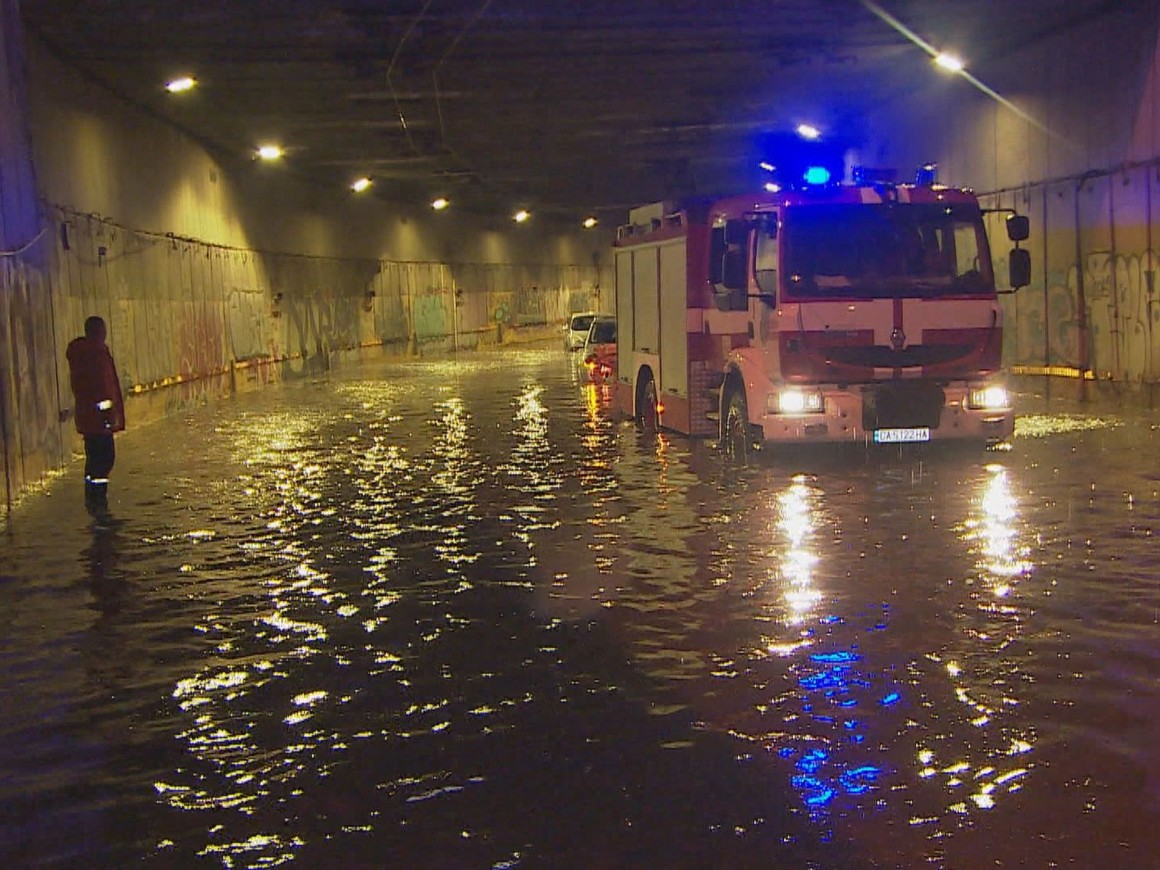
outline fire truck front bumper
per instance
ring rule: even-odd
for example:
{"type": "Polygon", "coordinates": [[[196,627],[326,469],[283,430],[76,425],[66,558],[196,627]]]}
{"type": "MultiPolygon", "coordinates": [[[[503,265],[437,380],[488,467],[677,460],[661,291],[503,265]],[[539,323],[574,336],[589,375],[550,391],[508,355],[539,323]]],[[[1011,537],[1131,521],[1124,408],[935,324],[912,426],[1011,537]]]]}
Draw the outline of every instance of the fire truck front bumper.
{"type": "Polygon", "coordinates": [[[949,385],[915,381],[892,381],[865,385],[808,387],[782,387],[771,385],[764,395],[754,396],[760,403],[760,437],[767,442],[794,443],[831,443],[848,442],[889,444],[960,440],[995,444],[1009,439],[1014,433],[1014,413],[1005,389],[995,384],[971,384],[949,385]]]}

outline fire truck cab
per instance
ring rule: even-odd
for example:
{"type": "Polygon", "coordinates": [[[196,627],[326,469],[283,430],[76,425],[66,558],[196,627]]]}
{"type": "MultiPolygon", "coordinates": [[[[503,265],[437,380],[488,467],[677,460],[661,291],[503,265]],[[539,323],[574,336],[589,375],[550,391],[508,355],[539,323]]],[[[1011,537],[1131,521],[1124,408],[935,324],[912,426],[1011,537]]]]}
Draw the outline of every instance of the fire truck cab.
{"type": "MultiPolygon", "coordinates": [[[[617,408],[640,423],[694,435],[718,436],[727,452],[771,442],[890,443],[964,439],[995,443],[1013,435],[1014,415],[1000,376],[1002,337],[1001,316],[982,211],[972,192],[938,185],[829,185],[722,199],[655,204],[632,210],[614,243],[618,329],[617,408]]],[[[1017,246],[1010,259],[1012,288],[1028,284],[1029,256],[1017,243],[1028,236],[1026,217],[1009,217],[1008,233],[1017,246]]]]}

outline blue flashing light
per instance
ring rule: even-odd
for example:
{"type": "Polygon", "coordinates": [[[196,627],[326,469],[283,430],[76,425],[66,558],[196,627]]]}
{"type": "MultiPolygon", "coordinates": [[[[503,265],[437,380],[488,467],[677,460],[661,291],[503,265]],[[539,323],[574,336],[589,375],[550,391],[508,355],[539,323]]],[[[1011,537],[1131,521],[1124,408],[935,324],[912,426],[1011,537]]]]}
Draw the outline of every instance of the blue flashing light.
{"type": "Polygon", "coordinates": [[[881,699],[881,704],[884,706],[888,706],[897,703],[900,699],[900,694],[897,692],[891,692],[881,699]]]}
{"type": "Polygon", "coordinates": [[[797,750],[792,747],[783,747],[778,750],[778,755],[783,758],[787,758],[795,754],[797,750]]]}
{"type": "Polygon", "coordinates": [[[814,185],[823,185],[829,182],[831,178],[831,173],[825,166],[809,166],[803,174],[803,179],[807,184],[814,185]]]}

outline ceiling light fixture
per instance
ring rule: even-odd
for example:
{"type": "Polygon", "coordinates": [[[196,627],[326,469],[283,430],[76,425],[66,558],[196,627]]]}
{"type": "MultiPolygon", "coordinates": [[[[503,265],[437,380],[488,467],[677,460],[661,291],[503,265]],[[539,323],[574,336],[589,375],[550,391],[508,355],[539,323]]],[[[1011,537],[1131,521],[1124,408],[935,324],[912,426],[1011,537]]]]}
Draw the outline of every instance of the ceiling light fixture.
{"type": "Polygon", "coordinates": [[[962,72],[964,68],[964,64],[958,57],[944,52],[937,55],[934,59],[935,64],[942,68],[951,72],[962,72]]]}
{"type": "Polygon", "coordinates": [[[513,214],[513,220],[518,223],[522,223],[528,220],[531,214],[527,211],[522,209],[513,214]]]}
{"type": "Polygon", "coordinates": [[[169,81],[165,86],[167,91],[171,93],[178,93],[190,91],[196,86],[197,82],[193,77],[185,76],[169,81]]]}
{"type": "Polygon", "coordinates": [[[596,226],[598,222],[596,218],[589,216],[582,222],[582,226],[587,229],[590,229],[596,226]]]}
{"type": "Polygon", "coordinates": [[[818,128],[810,124],[802,123],[796,127],[797,134],[802,138],[808,140],[815,140],[819,138],[821,134],[818,128]]]}
{"type": "Polygon", "coordinates": [[[351,190],[357,193],[365,192],[373,183],[369,177],[360,177],[350,185],[351,190]]]}
{"type": "Polygon", "coordinates": [[[438,197],[431,202],[431,207],[436,210],[442,210],[447,208],[450,204],[449,200],[443,197],[438,197]]]}
{"type": "Polygon", "coordinates": [[[267,161],[272,161],[280,159],[284,154],[283,150],[279,145],[266,144],[258,147],[256,154],[261,159],[267,161]]]}

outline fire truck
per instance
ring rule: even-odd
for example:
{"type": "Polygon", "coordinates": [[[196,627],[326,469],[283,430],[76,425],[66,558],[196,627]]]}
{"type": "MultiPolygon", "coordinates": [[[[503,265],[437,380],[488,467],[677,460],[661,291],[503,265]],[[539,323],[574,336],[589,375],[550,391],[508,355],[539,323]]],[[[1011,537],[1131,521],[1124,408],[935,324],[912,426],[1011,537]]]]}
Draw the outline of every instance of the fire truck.
{"type": "MultiPolygon", "coordinates": [[[[973,192],[937,184],[822,184],[719,199],[653,204],[631,210],[614,243],[618,327],[616,408],[645,428],[660,427],[695,436],[718,436],[725,452],[736,455],[772,443],[898,443],[961,439],[997,444],[1013,435],[1014,414],[1001,380],[1002,321],[982,208],[973,192]]],[[[1010,212],[1004,222],[1015,247],[1009,258],[1011,289],[1029,284],[1030,255],[1017,244],[1028,237],[1027,218],[1010,212]]]]}

